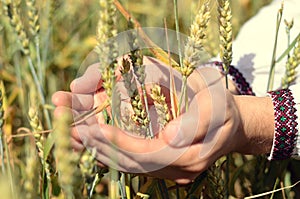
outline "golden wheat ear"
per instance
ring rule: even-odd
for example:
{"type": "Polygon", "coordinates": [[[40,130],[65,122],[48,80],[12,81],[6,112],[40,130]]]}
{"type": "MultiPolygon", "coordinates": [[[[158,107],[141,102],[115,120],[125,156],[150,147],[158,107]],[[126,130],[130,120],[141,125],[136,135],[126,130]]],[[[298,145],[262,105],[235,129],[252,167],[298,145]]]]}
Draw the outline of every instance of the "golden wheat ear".
{"type": "Polygon", "coordinates": [[[204,51],[204,45],[203,45],[207,37],[207,28],[210,17],[210,10],[208,6],[208,3],[204,3],[201,7],[194,20],[190,28],[190,34],[188,38],[188,40],[185,46],[183,65],[181,69],[181,71],[182,75],[188,77],[198,65],[207,61],[208,57],[204,51]]]}
{"type": "Polygon", "coordinates": [[[232,61],[232,33],[233,35],[232,28],[232,22],[231,24],[232,15],[229,0],[218,0],[218,4],[219,22],[220,43],[220,56],[223,63],[223,67],[226,74],[228,73],[229,67],[232,61]]]}
{"type": "Polygon", "coordinates": [[[282,88],[288,88],[290,84],[292,84],[296,79],[296,75],[297,73],[296,68],[299,66],[300,62],[300,36],[297,41],[297,43],[292,54],[288,59],[286,63],[286,68],[284,76],[283,75],[281,86],[282,84],[282,88]]]}

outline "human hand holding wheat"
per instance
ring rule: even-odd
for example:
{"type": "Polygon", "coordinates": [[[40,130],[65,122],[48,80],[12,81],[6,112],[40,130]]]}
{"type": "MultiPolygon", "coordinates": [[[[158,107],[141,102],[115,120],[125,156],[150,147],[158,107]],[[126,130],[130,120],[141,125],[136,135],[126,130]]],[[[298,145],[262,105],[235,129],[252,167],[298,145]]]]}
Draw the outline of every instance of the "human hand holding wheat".
{"type": "MultiPolygon", "coordinates": [[[[250,117],[251,112],[242,110],[245,105],[255,112],[261,106],[269,106],[271,115],[265,115],[265,123],[272,122],[272,104],[265,98],[238,97],[230,93],[225,87],[222,76],[215,68],[199,68],[191,75],[188,82],[189,98],[190,102],[188,111],[180,115],[168,123],[163,130],[155,132],[157,137],[151,140],[142,138],[117,127],[105,124],[102,114],[91,117],[83,122],[72,127],[72,142],[75,150],[82,150],[86,148],[96,148],[97,152],[96,157],[100,165],[110,166],[124,172],[139,173],[146,173],[152,176],[171,179],[179,183],[187,183],[191,181],[222,155],[235,151],[254,154],[260,154],[269,152],[273,137],[272,130],[264,126],[260,126],[266,134],[261,134],[261,129],[252,129],[258,121],[250,117]],[[262,139],[267,143],[262,146],[255,146],[253,141],[262,139]],[[251,107],[247,102],[250,98],[251,107]]],[[[86,74],[71,83],[71,92],[58,92],[53,95],[53,101],[56,106],[55,115],[59,116],[61,112],[67,109],[76,115],[84,111],[88,111],[106,100],[106,96],[101,87],[102,82],[96,65],[92,65],[87,69],[86,74]]],[[[163,93],[167,96],[169,91],[167,87],[169,79],[167,74],[169,70],[167,66],[151,58],[146,58],[145,62],[147,75],[152,83],[157,83],[164,86],[163,93]]],[[[170,100],[166,99],[169,107],[171,107],[170,100]]]]}

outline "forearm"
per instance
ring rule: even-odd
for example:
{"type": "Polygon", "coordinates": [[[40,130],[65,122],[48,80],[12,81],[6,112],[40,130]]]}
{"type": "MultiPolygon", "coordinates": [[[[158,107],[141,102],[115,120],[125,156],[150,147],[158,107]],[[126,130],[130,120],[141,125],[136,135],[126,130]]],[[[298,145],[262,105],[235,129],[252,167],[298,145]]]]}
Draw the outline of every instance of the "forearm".
{"type": "Polygon", "coordinates": [[[238,129],[238,133],[240,137],[239,143],[236,148],[236,152],[239,152],[245,154],[265,154],[270,153],[272,146],[274,135],[274,112],[273,105],[272,101],[270,97],[241,96],[234,96],[240,115],[241,121],[238,129]]]}

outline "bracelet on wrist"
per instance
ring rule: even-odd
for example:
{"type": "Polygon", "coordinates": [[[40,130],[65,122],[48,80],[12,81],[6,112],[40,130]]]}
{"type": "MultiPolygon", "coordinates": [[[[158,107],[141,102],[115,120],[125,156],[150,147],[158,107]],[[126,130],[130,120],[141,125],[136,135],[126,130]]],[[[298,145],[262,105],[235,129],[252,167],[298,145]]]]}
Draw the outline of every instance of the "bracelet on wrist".
{"type": "MultiPolygon", "coordinates": [[[[252,95],[254,96],[255,94],[249,84],[246,80],[242,74],[238,69],[233,66],[230,65],[229,67],[228,74],[229,78],[232,80],[236,87],[239,93],[239,94],[244,95],[252,95]]],[[[221,62],[216,61],[212,63],[220,70],[221,74],[222,72],[225,76],[225,73],[222,62],[221,62]]]]}
{"type": "Polygon", "coordinates": [[[296,143],[297,133],[298,133],[297,126],[297,118],[295,104],[294,99],[292,93],[288,88],[280,90],[268,92],[268,94],[272,99],[273,104],[274,108],[275,123],[274,127],[275,129],[273,143],[272,147],[271,152],[268,158],[270,160],[281,160],[286,159],[291,157],[296,143]]]}

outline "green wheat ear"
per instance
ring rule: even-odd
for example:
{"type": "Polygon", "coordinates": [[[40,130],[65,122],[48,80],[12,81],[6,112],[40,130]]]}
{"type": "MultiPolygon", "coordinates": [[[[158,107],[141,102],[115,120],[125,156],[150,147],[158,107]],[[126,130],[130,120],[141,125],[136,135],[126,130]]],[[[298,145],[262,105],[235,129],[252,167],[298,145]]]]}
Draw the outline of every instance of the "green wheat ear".
{"type": "Polygon", "coordinates": [[[65,198],[82,198],[82,192],[81,194],[82,186],[82,177],[80,171],[78,167],[79,159],[79,154],[74,152],[71,145],[71,138],[69,125],[71,122],[71,114],[63,114],[62,116],[54,119],[54,124],[55,130],[54,128],[55,148],[54,153],[56,160],[57,158],[56,166],[58,174],[58,181],[62,189],[65,198]]]}
{"type": "Polygon", "coordinates": [[[28,113],[30,126],[31,126],[35,141],[36,147],[37,147],[38,155],[45,171],[46,177],[48,182],[50,183],[51,181],[51,177],[50,166],[47,160],[44,156],[44,140],[45,142],[43,135],[38,132],[43,132],[43,128],[40,119],[39,121],[39,117],[37,109],[33,106],[29,109],[28,113]]]}
{"type": "Polygon", "coordinates": [[[209,7],[208,3],[204,3],[201,7],[194,20],[190,28],[190,34],[188,38],[188,40],[185,46],[183,65],[184,66],[180,69],[182,74],[182,75],[188,77],[198,65],[207,60],[202,60],[208,58],[205,56],[203,45],[207,36],[207,32],[206,34],[208,23],[210,18],[210,14],[209,7]]]}
{"type": "Polygon", "coordinates": [[[32,36],[35,37],[36,37],[40,29],[39,18],[38,12],[35,6],[36,1],[34,0],[26,0],[27,10],[27,14],[29,21],[29,30],[32,36]]]}
{"type": "Polygon", "coordinates": [[[100,67],[99,67],[101,74],[103,82],[103,86],[109,98],[111,99],[114,85],[115,83],[115,71],[117,66],[117,62],[116,60],[118,55],[117,48],[117,44],[114,38],[117,34],[116,23],[117,18],[116,17],[116,9],[113,3],[113,0],[100,0],[99,2],[100,6],[100,10],[97,31],[97,38],[98,44],[96,47],[96,51],[97,51],[100,63],[100,67]]]}
{"type": "Polygon", "coordinates": [[[288,88],[290,84],[294,82],[296,78],[296,73],[297,75],[296,68],[299,66],[300,62],[300,37],[297,42],[297,44],[294,49],[293,53],[288,59],[286,63],[286,68],[284,76],[282,79],[282,88],[288,88]]]}
{"type": "Polygon", "coordinates": [[[228,73],[229,67],[232,61],[232,22],[231,24],[232,15],[229,0],[218,0],[218,4],[219,22],[220,42],[220,56],[223,63],[223,67],[225,71],[226,75],[228,73]]]}
{"type": "Polygon", "coordinates": [[[29,40],[26,32],[24,26],[23,21],[22,23],[21,18],[17,8],[17,5],[15,5],[15,2],[12,2],[8,0],[2,0],[3,7],[4,13],[8,18],[9,16],[10,23],[17,35],[19,41],[21,45],[23,53],[26,55],[28,55],[30,54],[29,47],[29,40]]]}

